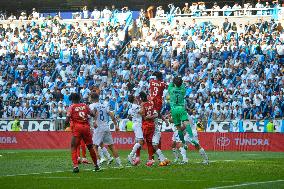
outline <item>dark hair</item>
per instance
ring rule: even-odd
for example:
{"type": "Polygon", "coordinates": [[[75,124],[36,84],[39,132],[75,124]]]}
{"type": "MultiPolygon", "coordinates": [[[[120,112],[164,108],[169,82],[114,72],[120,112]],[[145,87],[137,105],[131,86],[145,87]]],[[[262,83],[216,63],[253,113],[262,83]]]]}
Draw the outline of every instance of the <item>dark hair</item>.
{"type": "Polygon", "coordinates": [[[155,76],[158,80],[162,80],[163,78],[163,76],[161,72],[157,71],[156,70],[153,74],[153,76],[155,76]]]}
{"type": "Polygon", "coordinates": [[[175,78],[174,76],[173,83],[178,87],[180,87],[181,86],[183,82],[181,77],[177,76],[175,78]]]}
{"type": "Polygon", "coordinates": [[[91,99],[94,100],[98,100],[99,98],[99,94],[95,93],[92,93],[91,95],[91,99]]]}
{"type": "Polygon", "coordinates": [[[139,94],[139,96],[143,102],[146,102],[147,100],[147,94],[143,91],[142,90],[139,94]]]}
{"type": "Polygon", "coordinates": [[[128,98],[128,101],[131,103],[133,103],[135,99],[136,98],[132,95],[131,94],[128,98]]]}
{"type": "Polygon", "coordinates": [[[77,103],[80,102],[80,95],[77,93],[73,93],[69,96],[69,100],[73,102],[73,103],[77,103]]]}

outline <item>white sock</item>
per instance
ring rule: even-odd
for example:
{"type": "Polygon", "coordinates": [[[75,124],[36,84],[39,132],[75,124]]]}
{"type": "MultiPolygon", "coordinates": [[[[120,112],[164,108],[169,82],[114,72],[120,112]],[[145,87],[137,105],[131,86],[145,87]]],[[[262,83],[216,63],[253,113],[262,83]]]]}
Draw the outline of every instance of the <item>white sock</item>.
{"type": "Polygon", "coordinates": [[[102,148],[102,149],[104,156],[105,156],[109,159],[111,159],[111,156],[105,147],[102,148]]]}
{"type": "Polygon", "coordinates": [[[184,148],[185,147],[180,147],[179,149],[182,156],[183,160],[187,160],[186,151],[184,148]]]}
{"type": "Polygon", "coordinates": [[[157,153],[158,157],[161,162],[164,161],[165,161],[165,157],[160,149],[156,150],[156,155],[157,153]]]}
{"type": "Polygon", "coordinates": [[[99,145],[98,149],[98,153],[100,157],[100,159],[105,159],[105,157],[103,153],[102,149],[99,145]]]}
{"type": "Polygon", "coordinates": [[[115,158],[115,160],[117,164],[117,165],[121,166],[121,162],[120,157],[116,157],[118,158],[115,158]]]}
{"type": "Polygon", "coordinates": [[[172,148],[172,149],[175,159],[178,159],[179,157],[179,155],[176,148],[172,148]]]}
{"type": "Polygon", "coordinates": [[[130,156],[133,157],[136,153],[137,150],[141,147],[140,143],[136,143],[133,147],[132,152],[131,150],[130,156]]]}
{"type": "Polygon", "coordinates": [[[200,155],[202,156],[204,160],[208,161],[208,157],[204,149],[202,147],[199,151],[200,155]]]}

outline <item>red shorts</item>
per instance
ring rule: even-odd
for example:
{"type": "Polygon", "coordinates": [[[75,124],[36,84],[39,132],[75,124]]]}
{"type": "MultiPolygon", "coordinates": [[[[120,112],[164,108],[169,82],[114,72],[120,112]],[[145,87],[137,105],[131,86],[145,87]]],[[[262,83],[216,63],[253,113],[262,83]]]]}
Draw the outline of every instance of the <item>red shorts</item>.
{"type": "Polygon", "coordinates": [[[162,108],[163,102],[161,99],[155,98],[153,100],[154,104],[154,108],[159,114],[162,108]]]}
{"type": "Polygon", "coordinates": [[[146,140],[146,143],[152,143],[152,141],[155,129],[155,125],[154,122],[142,122],[142,128],[144,140],[146,140]]]}
{"type": "Polygon", "coordinates": [[[91,133],[89,124],[74,124],[73,127],[72,132],[73,136],[78,137],[81,139],[83,139],[86,145],[94,144],[93,143],[92,139],[92,135],[91,133]]]}

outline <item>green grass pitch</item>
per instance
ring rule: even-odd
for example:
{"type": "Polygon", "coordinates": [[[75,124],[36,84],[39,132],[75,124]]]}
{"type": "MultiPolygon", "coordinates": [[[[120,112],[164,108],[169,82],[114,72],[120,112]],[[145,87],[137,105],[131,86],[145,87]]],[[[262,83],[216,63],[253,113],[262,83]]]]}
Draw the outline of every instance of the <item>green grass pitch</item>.
{"type": "MultiPolygon", "coordinates": [[[[103,166],[104,170],[101,172],[91,172],[92,165],[80,165],[80,174],[72,174],[71,156],[69,150],[0,150],[0,188],[7,189],[13,188],[20,189],[26,188],[33,189],[75,189],[80,188],[85,189],[89,188],[94,189],[106,188],[119,189],[138,189],[142,188],[155,189],[177,189],[181,188],[186,189],[191,188],[195,189],[200,188],[253,188],[258,189],[265,188],[274,189],[284,188],[284,153],[260,152],[207,152],[211,162],[208,166],[200,164],[201,158],[197,152],[187,152],[191,162],[185,165],[173,164],[166,167],[159,167],[156,165],[150,168],[145,166],[143,161],[138,167],[127,167],[126,158],[129,151],[120,151],[120,155],[123,162],[126,167],[120,170],[113,167],[103,166]]],[[[174,159],[171,151],[165,151],[166,156],[170,159],[174,159]]],[[[141,151],[142,159],[146,159],[146,151],[141,151]]]]}

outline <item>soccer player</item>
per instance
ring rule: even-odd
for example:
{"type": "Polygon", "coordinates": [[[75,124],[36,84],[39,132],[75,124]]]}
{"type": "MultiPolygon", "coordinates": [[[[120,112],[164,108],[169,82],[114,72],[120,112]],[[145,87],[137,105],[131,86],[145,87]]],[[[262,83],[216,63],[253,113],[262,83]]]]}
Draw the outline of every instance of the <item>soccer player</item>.
{"type": "MultiPolygon", "coordinates": [[[[154,149],[156,152],[157,153],[161,154],[162,157],[164,157],[160,148],[161,148],[161,141],[160,143],[161,135],[161,127],[159,123],[159,118],[163,118],[160,113],[161,113],[161,111],[163,103],[163,94],[166,87],[166,83],[163,82],[163,76],[161,72],[157,71],[153,73],[153,76],[155,76],[155,79],[151,79],[150,82],[149,93],[150,91],[150,97],[153,101],[154,105],[154,108],[158,115],[159,116],[155,118],[155,129],[152,142],[153,144],[154,149]]],[[[162,162],[166,162],[169,163],[169,161],[165,158],[166,159],[163,158],[162,162]]]]}
{"type": "Polygon", "coordinates": [[[141,147],[143,146],[144,142],[142,128],[142,124],[141,107],[138,103],[134,96],[132,96],[132,95],[128,97],[128,100],[131,104],[129,111],[128,109],[128,114],[133,123],[133,129],[135,136],[136,143],[135,144],[131,152],[128,156],[128,160],[130,164],[135,165],[139,164],[140,162],[140,155],[141,147]]]}
{"type": "Polygon", "coordinates": [[[77,153],[77,149],[80,144],[81,139],[83,139],[89,151],[91,157],[93,161],[95,167],[94,171],[100,171],[100,169],[98,165],[97,164],[97,159],[96,154],[93,148],[93,143],[91,134],[90,129],[89,120],[89,116],[95,117],[96,115],[92,112],[91,112],[89,108],[86,104],[82,103],[80,103],[80,95],[76,93],[72,93],[70,96],[70,100],[74,103],[70,106],[67,113],[65,125],[70,125],[72,132],[73,135],[71,141],[71,152],[73,164],[73,173],[77,173],[79,172],[78,161],[77,153]]]}
{"type": "Polygon", "coordinates": [[[147,95],[144,91],[140,92],[139,97],[141,98],[142,104],[141,102],[142,114],[142,126],[143,136],[146,141],[146,142],[148,149],[148,160],[146,164],[148,166],[152,166],[154,162],[152,159],[152,156],[154,155],[154,151],[158,156],[159,161],[160,159],[160,166],[166,166],[169,162],[160,151],[155,151],[152,141],[153,141],[153,137],[155,130],[155,123],[154,119],[158,117],[158,113],[155,111],[154,104],[152,100],[148,100],[147,95]]]}
{"type": "Polygon", "coordinates": [[[110,116],[116,128],[116,131],[120,130],[119,129],[117,122],[112,112],[110,112],[109,107],[104,103],[99,102],[99,96],[96,92],[91,95],[91,99],[93,103],[90,105],[90,109],[94,111],[97,115],[95,122],[95,124],[96,132],[94,132],[93,137],[96,150],[98,151],[98,147],[102,145],[102,144],[106,144],[112,153],[115,158],[115,159],[117,166],[122,167],[121,161],[117,151],[113,144],[114,144],[112,136],[109,128],[108,121],[110,116]]]}
{"type": "MultiPolygon", "coordinates": [[[[101,144],[98,148],[99,160],[100,158],[99,164],[101,164],[105,162],[106,160],[107,162],[107,164],[111,164],[112,163],[114,159],[109,153],[107,149],[104,145],[105,144],[101,144]]],[[[96,132],[95,129],[94,132],[96,132]]]]}
{"type": "Polygon", "coordinates": [[[187,112],[185,108],[185,94],[186,90],[181,77],[176,76],[173,80],[173,82],[169,84],[168,90],[170,98],[171,114],[174,123],[178,131],[178,136],[184,145],[185,143],[184,131],[187,135],[188,133],[187,140],[195,146],[195,148],[199,150],[200,154],[202,154],[202,158],[203,156],[205,161],[204,163],[208,164],[208,158],[204,150],[200,145],[199,142],[193,135],[192,129],[190,124],[189,121],[187,112]]]}
{"type": "Polygon", "coordinates": [[[85,144],[83,139],[81,139],[80,144],[77,149],[77,151],[78,163],[89,164],[89,162],[86,157],[86,144],[85,144]],[[80,156],[80,149],[82,149],[82,159],[80,156]]]}

